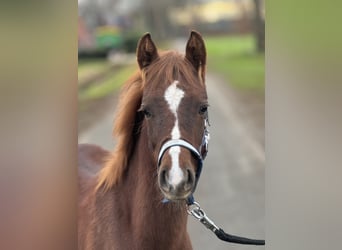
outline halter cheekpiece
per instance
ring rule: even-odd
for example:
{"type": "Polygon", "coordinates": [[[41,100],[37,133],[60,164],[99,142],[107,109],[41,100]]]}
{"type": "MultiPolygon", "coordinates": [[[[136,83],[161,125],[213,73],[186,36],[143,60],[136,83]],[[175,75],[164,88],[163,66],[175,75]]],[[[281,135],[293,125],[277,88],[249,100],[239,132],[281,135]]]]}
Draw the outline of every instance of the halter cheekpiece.
{"type": "MultiPolygon", "coordinates": [[[[159,153],[158,158],[158,169],[159,167],[162,159],[165,153],[168,149],[172,147],[179,146],[187,149],[191,152],[193,156],[197,158],[198,161],[197,168],[195,176],[195,182],[194,191],[195,189],[198,181],[202,170],[203,165],[203,161],[205,158],[207,154],[208,150],[208,144],[210,137],[209,131],[208,129],[209,123],[207,117],[204,121],[205,123],[205,127],[201,145],[198,151],[193,145],[186,141],[182,139],[172,139],[165,142],[162,146],[159,153]]],[[[190,205],[194,203],[194,198],[192,193],[187,199],[187,204],[190,205]]],[[[164,197],[163,203],[166,203],[170,201],[164,197]]]]}

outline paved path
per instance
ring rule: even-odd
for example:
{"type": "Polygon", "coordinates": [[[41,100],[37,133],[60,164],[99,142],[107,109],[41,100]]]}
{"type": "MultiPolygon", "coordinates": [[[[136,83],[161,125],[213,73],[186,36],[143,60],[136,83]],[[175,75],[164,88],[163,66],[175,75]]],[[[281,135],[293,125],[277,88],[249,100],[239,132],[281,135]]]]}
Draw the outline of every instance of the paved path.
{"type": "Polygon", "coordinates": [[[100,119],[91,127],[78,136],[78,142],[81,143],[88,143],[95,144],[99,145],[108,150],[114,149],[113,148],[115,144],[112,135],[112,130],[117,99],[118,98],[114,98],[113,103],[113,105],[109,107],[105,107],[108,109],[105,115],[100,117],[100,119]]]}

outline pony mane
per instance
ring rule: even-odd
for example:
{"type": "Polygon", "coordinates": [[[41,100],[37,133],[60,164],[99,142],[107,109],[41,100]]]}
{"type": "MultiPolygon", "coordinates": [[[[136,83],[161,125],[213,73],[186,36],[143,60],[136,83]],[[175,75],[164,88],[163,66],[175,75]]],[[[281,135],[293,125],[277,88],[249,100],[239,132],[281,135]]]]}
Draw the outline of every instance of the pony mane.
{"type": "MultiPolygon", "coordinates": [[[[138,111],[141,105],[144,89],[146,84],[154,84],[150,87],[157,84],[170,84],[181,76],[186,82],[195,84],[199,80],[196,77],[196,71],[189,61],[183,55],[173,51],[167,51],[160,54],[159,58],[149,66],[140,71],[136,72],[124,85],[121,92],[117,109],[113,130],[113,135],[117,140],[117,144],[107,160],[104,166],[99,173],[96,190],[103,186],[106,191],[121,181],[128,164],[129,158],[133,152],[139,131],[140,125],[143,119],[141,115],[138,111]],[[150,81],[146,78],[152,78],[158,80],[150,81]]],[[[204,84],[203,79],[199,76],[200,82],[204,84]]]]}
{"type": "Polygon", "coordinates": [[[97,189],[99,189],[103,185],[105,190],[109,189],[120,181],[125,170],[130,156],[134,147],[135,142],[134,138],[137,128],[138,122],[139,124],[137,111],[140,106],[143,93],[143,81],[141,76],[141,72],[137,72],[125,83],[121,91],[116,112],[116,116],[113,128],[113,135],[117,140],[117,144],[107,160],[103,168],[100,170],[98,178],[97,189]]]}

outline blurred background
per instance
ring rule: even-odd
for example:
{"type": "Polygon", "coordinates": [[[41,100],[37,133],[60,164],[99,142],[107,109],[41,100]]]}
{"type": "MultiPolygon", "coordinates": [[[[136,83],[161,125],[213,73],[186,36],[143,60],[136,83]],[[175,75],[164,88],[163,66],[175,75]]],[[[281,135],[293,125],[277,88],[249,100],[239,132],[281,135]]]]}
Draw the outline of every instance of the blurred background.
{"type": "MultiPolygon", "coordinates": [[[[208,58],[206,83],[208,91],[210,107],[211,138],[208,155],[195,197],[212,220],[227,232],[255,238],[265,238],[265,198],[264,185],[265,175],[265,96],[264,91],[265,9],[263,0],[182,0],[78,0],[79,13],[78,20],[78,93],[79,110],[78,121],[79,143],[94,143],[110,150],[116,145],[111,133],[117,99],[120,88],[125,81],[137,68],[135,51],[138,39],[146,32],[150,32],[159,49],[174,49],[184,52],[187,39],[191,30],[195,29],[201,33],[206,43],[208,58]]],[[[252,249],[247,246],[232,245],[219,241],[216,237],[193,218],[189,218],[189,229],[194,249],[252,249]]]]}

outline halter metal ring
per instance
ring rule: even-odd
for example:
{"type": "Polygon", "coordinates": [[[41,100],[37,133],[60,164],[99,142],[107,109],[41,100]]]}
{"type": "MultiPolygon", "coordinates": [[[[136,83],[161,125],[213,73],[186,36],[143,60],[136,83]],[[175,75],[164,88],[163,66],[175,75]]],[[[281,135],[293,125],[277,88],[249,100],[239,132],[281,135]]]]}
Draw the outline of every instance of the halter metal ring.
{"type": "Polygon", "coordinates": [[[199,203],[195,202],[193,204],[189,205],[188,204],[187,212],[188,214],[193,216],[197,219],[202,219],[205,215],[204,211],[201,209],[199,203]]]}

